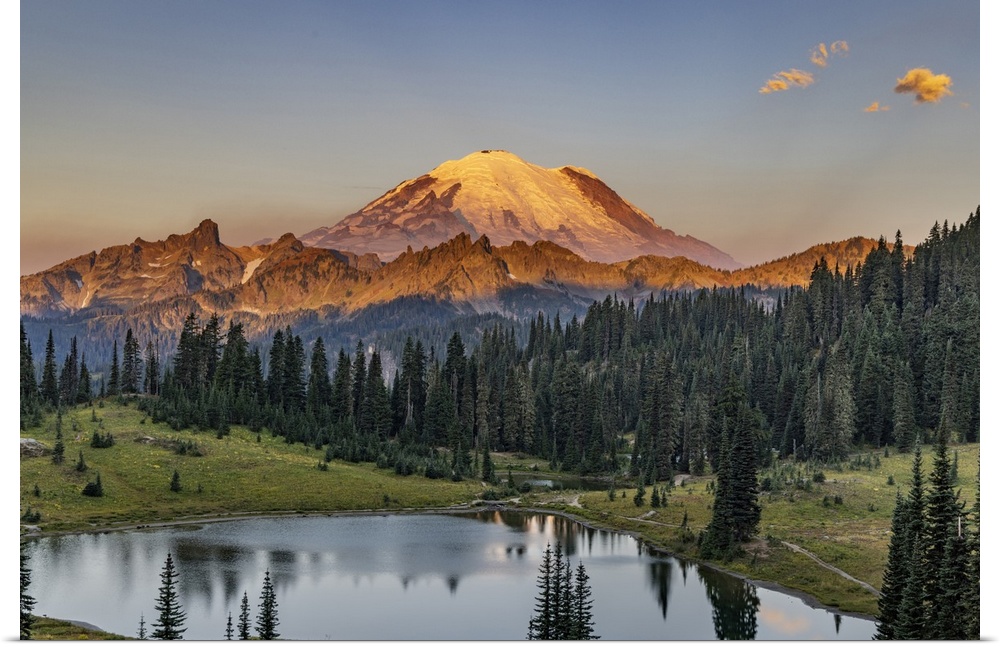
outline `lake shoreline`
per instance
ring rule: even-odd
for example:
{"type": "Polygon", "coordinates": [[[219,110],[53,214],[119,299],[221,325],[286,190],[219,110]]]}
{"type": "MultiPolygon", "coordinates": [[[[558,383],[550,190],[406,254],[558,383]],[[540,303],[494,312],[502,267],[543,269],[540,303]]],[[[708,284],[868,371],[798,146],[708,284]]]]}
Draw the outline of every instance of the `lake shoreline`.
{"type": "Polygon", "coordinates": [[[733,577],[746,581],[756,586],[794,597],[803,601],[806,605],[816,609],[821,609],[844,616],[873,621],[878,620],[873,616],[863,613],[846,611],[823,603],[810,594],[775,582],[751,578],[741,573],[729,570],[713,562],[678,554],[662,546],[648,540],[639,533],[633,531],[617,528],[611,525],[602,525],[589,519],[585,519],[564,511],[541,508],[532,508],[512,507],[508,506],[500,509],[518,511],[551,514],[562,516],[591,529],[617,532],[631,537],[642,544],[663,555],[699,564],[733,577]]]}
{"type": "Polygon", "coordinates": [[[126,522],[102,527],[59,531],[30,531],[21,535],[22,540],[66,535],[103,534],[113,532],[131,532],[174,527],[197,526],[206,524],[255,519],[278,518],[411,515],[432,514],[454,514],[487,511],[508,511],[558,515],[590,529],[615,532],[631,537],[658,553],[702,565],[748,582],[756,586],[794,597],[803,601],[808,606],[844,616],[873,621],[877,618],[863,613],[845,611],[823,603],[810,594],[775,582],[755,579],[727,569],[715,563],[675,553],[664,547],[648,540],[639,533],[586,519],[565,511],[538,507],[523,507],[505,502],[472,501],[474,502],[443,507],[421,508],[314,511],[277,511],[243,512],[221,515],[194,516],[140,524],[126,522]]]}

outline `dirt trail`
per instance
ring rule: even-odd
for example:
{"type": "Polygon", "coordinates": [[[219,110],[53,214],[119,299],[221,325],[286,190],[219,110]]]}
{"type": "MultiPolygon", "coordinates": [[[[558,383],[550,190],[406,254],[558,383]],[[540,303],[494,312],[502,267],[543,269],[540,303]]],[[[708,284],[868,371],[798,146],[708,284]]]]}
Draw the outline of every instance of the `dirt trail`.
{"type": "Polygon", "coordinates": [[[871,585],[856,578],[836,567],[822,560],[812,553],[795,544],[785,541],[781,541],[782,545],[794,551],[805,555],[822,566],[846,579],[859,585],[868,590],[878,597],[880,595],[880,591],[871,585]]]}

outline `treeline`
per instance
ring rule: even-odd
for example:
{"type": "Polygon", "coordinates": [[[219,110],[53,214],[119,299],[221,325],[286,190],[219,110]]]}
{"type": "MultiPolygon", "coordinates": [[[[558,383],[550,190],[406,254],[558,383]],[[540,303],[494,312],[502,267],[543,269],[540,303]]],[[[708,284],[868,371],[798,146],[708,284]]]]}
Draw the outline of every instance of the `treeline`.
{"type": "MultiPolygon", "coordinates": [[[[950,441],[979,440],[979,210],[960,226],[936,225],[908,259],[898,232],[893,246],[882,239],[859,267],[838,268],[817,262],[807,289],[789,288],[769,308],[735,288],[658,296],[639,304],[610,297],[592,305],[583,320],[538,317],[528,323],[526,341],[510,326],[492,325],[469,352],[461,333],[452,333],[443,356],[408,335],[398,359],[359,341],[351,356],[342,348],[332,360],[321,337],[307,343],[289,327],[274,332],[266,357],[247,341],[242,325],[231,321],[225,331],[215,315],[202,324],[193,313],[186,318],[174,358],[161,369],[153,347],[140,359],[135,341],[127,337],[122,368],[102,386],[106,394],[136,390],[162,396],[143,402],[154,418],[178,428],[193,426],[224,432],[234,423],[327,449],[327,457],[380,462],[406,473],[432,465],[432,473],[470,474],[480,452],[502,450],[542,456],[555,468],[587,473],[612,471],[625,462],[650,485],[679,470],[696,474],[718,469],[725,421],[719,406],[748,411],[758,463],[765,464],[774,448],[780,456],[840,461],[854,445],[913,447],[923,430],[944,428],[950,441]],[[450,448],[451,464],[445,467],[433,448],[450,448]]],[[[22,411],[31,398],[49,403],[82,401],[84,360],[77,363],[71,351],[58,378],[48,348],[41,384],[34,384],[30,347],[22,339],[22,411]]]]}
{"type": "Polygon", "coordinates": [[[937,440],[932,468],[925,486],[919,445],[915,450],[910,491],[905,498],[898,492],[892,521],[888,560],[883,576],[883,584],[879,600],[876,639],[887,640],[975,640],[980,638],[980,517],[979,493],[971,511],[966,511],[955,489],[956,463],[949,459],[943,434],[937,440]]]}

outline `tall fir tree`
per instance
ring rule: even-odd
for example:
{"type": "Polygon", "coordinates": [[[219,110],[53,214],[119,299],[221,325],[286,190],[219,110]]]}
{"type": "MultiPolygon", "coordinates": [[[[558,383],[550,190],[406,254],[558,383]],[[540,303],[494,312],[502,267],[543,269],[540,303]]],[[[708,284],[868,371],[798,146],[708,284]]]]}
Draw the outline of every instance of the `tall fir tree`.
{"type": "Polygon", "coordinates": [[[70,351],[66,357],[62,369],[59,376],[59,401],[71,405],[76,402],[76,397],[78,389],[79,371],[79,358],[77,346],[77,340],[75,336],[71,339],[70,351]]]}
{"type": "Polygon", "coordinates": [[[44,401],[54,406],[59,405],[59,390],[55,354],[55,349],[52,330],[50,329],[48,335],[45,352],[42,380],[40,386],[41,395],[44,401]]]}
{"type": "Polygon", "coordinates": [[[245,590],[242,598],[237,626],[238,636],[239,640],[250,640],[250,619],[249,602],[247,593],[245,590]]]}
{"type": "Polygon", "coordinates": [[[120,392],[120,372],[119,365],[118,342],[117,337],[113,341],[112,362],[109,371],[109,377],[106,386],[106,394],[109,396],[117,396],[120,392]]]}
{"type": "Polygon", "coordinates": [[[32,613],[35,604],[35,600],[27,591],[31,581],[31,571],[27,564],[29,558],[22,544],[20,556],[20,640],[30,640],[32,637],[32,628],[34,624],[34,617],[32,613]]]}
{"type": "Polygon", "coordinates": [[[38,384],[36,380],[34,363],[30,343],[27,339],[22,322],[20,326],[20,411],[23,416],[35,412],[39,393],[38,384]]]}
{"type": "Polygon", "coordinates": [[[256,621],[255,627],[261,640],[276,640],[279,636],[276,630],[279,623],[277,615],[277,602],[276,597],[270,577],[269,572],[266,570],[260,598],[259,610],[256,621]]]}
{"type": "Polygon", "coordinates": [[[899,608],[908,573],[909,557],[911,546],[907,532],[910,524],[907,502],[897,490],[896,501],[891,524],[889,548],[887,564],[883,574],[883,582],[878,602],[877,628],[875,638],[881,640],[895,640],[895,628],[898,620],[899,608]]]}
{"type": "Polygon", "coordinates": [[[184,625],[186,614],[181,607],[178,593],[176,589],[178,574],[174,566],[171,554],[169,552],[161,573],[161,584],[158,597],[154,609],[159,612],[158,619],[152,623],[153,630],[151,634],[151,638],[165,640],[180,640],[185,630],[184,625]]]}
{"type": "Polygon", "coordinates": [[[121,391],[129,394],[138,392],[142,376],[142,360],[140,354],[138,342],[130,326],[126,332],[125,342],[123,348],[123,356],[121,378],[121,391]]]}
{"type": "Polygon", "coordinates": [[[570,634],[567,638],[571,640],[596,640],[601,637],[594,633],[593,607],[592,592],[589,583],[589,577],[582,561],[578,563],[575,573],[575,581],[573,585],[571,621],[571,629],[570,634]]]}
{"type": "Polygon", "coordinates": [[[718,408],[718,413],[723,429],[723,444],[721,450],[721,463],[717,476],[712,518],[706,530],[700,548],[701,556],[712,559],[730,559],[739,548],[739,544],[748,540],[756,533],[760,521],[761,509],[758,498],[756,438],[762,423],[759,411],[750,409],[742,383],[732,380],[726,390],[718,408]]]}

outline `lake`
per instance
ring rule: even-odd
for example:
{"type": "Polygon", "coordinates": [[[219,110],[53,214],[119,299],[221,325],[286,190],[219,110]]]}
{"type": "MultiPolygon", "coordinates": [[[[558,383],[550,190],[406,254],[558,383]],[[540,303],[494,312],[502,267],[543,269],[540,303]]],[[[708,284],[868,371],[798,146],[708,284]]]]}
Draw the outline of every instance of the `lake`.
{"type": "Polygon", "coordinates": [[[546,545],[561,542],[574,568],[582,560],[591,581],[596,635],[617,640],[790,639],[869,640],[875,631],[871,621],[812,608],[796,598],[750,584],[701,565],[654,553],[628,535],[588,528],[558,515],[507,511],[484,511],[459,514],[398,514],[262,518],[147,530],[47,537],[28,542],[35,614],[84,621],[126,636],[136,636],[141,614],[150,632],[163,562],[171,552],[178,572],[181,605],[187,614],[185,639],[218,640],[224,637],[227,615],[232,612],[234,627],[244,591],[248,594],[252,619],[256,617],[264,571],[269,570],[278,599],[278,632],[283,639],[422,640],[516,640],[525,638],[535,603],[537,571],[546,545]]]}

